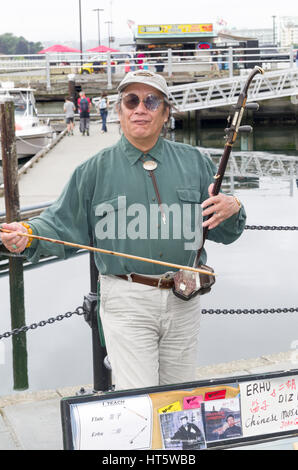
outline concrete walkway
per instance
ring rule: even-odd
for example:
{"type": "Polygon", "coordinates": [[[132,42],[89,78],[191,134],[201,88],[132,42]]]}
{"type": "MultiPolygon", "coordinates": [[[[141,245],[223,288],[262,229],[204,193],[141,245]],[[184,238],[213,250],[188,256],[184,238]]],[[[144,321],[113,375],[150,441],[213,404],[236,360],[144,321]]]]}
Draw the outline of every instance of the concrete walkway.
{"type": "MultiPolygon", "coordinates": [[[[60,414],[60,402],[63,397],[75,396],[83,385],[73,387],[47,391],[29,392],[16,392],[12,395],[0,397],[0,450],[63,450],[63,445],[61,419],[60,414]]],[[[255,359],[234,361],[235,362],[197,368],[197,380],[216,378],[235,377],[235,376],[269,372],[294,369],[298,368],[298,363],[293,361],[293,350],[269,356],[263,356],[255,359]]],[[[293,450],[295,445],[298,441],[298,436],[290,438],[252,446],[249,448],[258,449],[266,448],[278,450],[293,450]]],[[[92,390],[92,386],[87,384],[83,386],[86,390],[92,390]]]]}
{"type": "MultiPolygon", "coordinates": [[[[103,148],[110,146],[117,142],[120,137],[119,129],[119,125],[114,123],[108,124],[108,132],[104,134],[100,133],[101,123],[97,122],[90,122],[90,136],[83,136],[79,131],[79,125],[77,122],[75,127],[74,136],[66,136],[47,154],[36,163],[26,174],[22,175],[19,181],[20,207],[24,207],[55,200],[60,194],[62,190],[75,168],[103,148]]],[[[0,197],[0,212],[5,210],[5,204],[4,197],[0,197]]]]}

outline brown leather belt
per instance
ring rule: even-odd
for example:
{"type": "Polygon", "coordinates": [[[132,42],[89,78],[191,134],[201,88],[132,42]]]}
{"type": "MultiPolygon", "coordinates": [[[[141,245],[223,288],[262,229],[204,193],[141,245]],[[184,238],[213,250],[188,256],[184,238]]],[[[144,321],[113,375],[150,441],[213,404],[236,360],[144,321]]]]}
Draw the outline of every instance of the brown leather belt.
{"type": "Polygon", "coordinates": [[[129,275],[116,275],[116,276],[125,280],[143,284],[150,286],[157,287],[163,289],[169,289],[173,287],[174,283],[173,279],[171,278],[159,277],[161,278],[154,278],[134,273],[133,273],[129,275]]]}

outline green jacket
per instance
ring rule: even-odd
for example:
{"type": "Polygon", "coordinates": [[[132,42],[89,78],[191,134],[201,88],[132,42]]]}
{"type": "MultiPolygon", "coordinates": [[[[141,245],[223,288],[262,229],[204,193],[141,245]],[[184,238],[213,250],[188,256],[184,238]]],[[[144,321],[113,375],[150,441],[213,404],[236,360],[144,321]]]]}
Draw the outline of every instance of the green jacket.
{"type": "MultiPolygon", "coordinates": [[[[202,212],[200,204],[209,197],[208,188],[216,172],[216,168],[210,159],[191,146],[166,140],[161,137],[147,155],[133,147],[123,135],[116,145],[103,150],[77,167],[57,201],[39,216],[29,220],[34,234],[81,244],[89,245],[91,236],[96,247],[182,265],[191,265],[202,240],[202,212]],[[166,222],[163,221],[152,179],[144,168],[140,158],[147,160],[155,159],[158,165],[155,174],[166,222]]],[[[160,274],[170,270],[162,266],[128,259],[116,256],[95,253],[95,261],[100,274],[123,274],[133,272],[148,274],[160,274]]],[[[239,212],[208,232],[208,239],[225,244],[229,244],[238,238],[244,229],[246,217],[243,206],[239,212]]],[[[30,261],[36,262],[41,255],[56,255],[62,258],[68,257],[74,250],[64,246],[35,240],[29,249],[24,252],[30,261]]],[[[206,263],[206,253],[204,249],[201,256],[201,262],[206,263]]]]}

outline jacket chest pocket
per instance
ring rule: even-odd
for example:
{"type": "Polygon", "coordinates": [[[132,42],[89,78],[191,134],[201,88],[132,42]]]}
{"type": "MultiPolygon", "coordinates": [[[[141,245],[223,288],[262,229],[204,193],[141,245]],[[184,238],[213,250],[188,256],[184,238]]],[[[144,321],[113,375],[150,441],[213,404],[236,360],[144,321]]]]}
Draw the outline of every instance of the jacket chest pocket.
{"type": "Polygon", "coordinates": [[[184,188],[180,188],[176,190],[181,209],[182,219],[182,223],[183,233],[185,241],[185,246],[184,244],[186,250],[198,250],[202,244],[203,236],[203,230],[202,225],[203,221],[201,203],[201,195],[200,191],[196,189],[184,188]]]}

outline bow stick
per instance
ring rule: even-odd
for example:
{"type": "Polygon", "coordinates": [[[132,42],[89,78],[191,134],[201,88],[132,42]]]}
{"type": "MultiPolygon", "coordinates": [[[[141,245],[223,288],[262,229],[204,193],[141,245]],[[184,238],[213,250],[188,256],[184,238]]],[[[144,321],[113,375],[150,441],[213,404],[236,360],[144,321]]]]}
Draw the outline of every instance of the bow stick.
{"type": "MultiPolygon", "coordinates": [[[[31,238],[52,243],[54,243],[85,250],[127,258],[150,263],[157,264],[178,269],[187,270],[210,275],[210,273],[202,269],[179,265],[162,261],[138,256],[99,248],[79,244],[45,237],[35,235],[6,229],[0,227],[0,232],[7,233],[14,233],[19,236],[31,238]]],[[[213,272],[212,274],[214,276],[216,275],[213,272]]]]}

